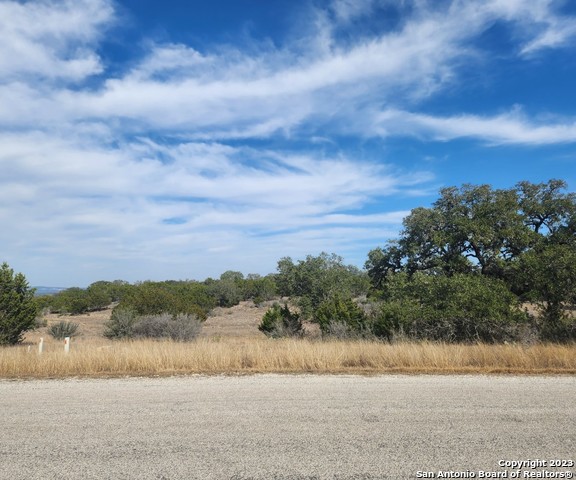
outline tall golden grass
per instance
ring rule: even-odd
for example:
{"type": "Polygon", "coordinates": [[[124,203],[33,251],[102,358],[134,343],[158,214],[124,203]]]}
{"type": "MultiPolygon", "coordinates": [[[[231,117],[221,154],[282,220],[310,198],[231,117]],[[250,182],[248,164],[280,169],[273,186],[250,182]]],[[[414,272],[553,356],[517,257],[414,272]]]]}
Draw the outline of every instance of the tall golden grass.
{"type": "Polygon", "coordinates": [[[69,354],[64,353],[62,344],[48,344],[43,354],[39,356],[36,345],[0,348],[0,378],[52,378],[75,377],[143,376],[191,374],[301,373],[336,374],[423,373],[469,373],[576,374],[576,345],[539,344],[530,346],[514,345],[459,345],[423,342],[391,344],[367,341],[336,341],[248,339],[226,338],[222,339],[202,339],[189,343],[177,343],[166,341],[144,341],[113,342],[91,341],[73,343],[69,354]]]}

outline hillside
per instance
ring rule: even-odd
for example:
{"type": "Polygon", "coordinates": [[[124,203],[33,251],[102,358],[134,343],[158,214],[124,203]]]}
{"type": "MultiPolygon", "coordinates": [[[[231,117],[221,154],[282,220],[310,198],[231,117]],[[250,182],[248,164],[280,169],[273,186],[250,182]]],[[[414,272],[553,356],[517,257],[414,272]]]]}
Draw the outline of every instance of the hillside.
{"type": "MultiPolygon", "coordinates": [[[[269,302],[257,307],[250,301],[246,301],[230,308],[223,308],[219,307],[213,310],[203,326],[201,337],[259,337],[264,335],[257,328],[265,312],[273,302],[269,302]]],[[[50,325],[63,321],[78,323],[81,335],[76,341],[92,340],[102,338],[106,322],[110,319],[112,308],[105,310],[78,315],[67,315],[49,314],[44,317],[47,322],[47,326],[27,333],[24,340],[26,342],[36,343],[43,336],[47,342],[51,337],[47,332],[50,325]]]]}

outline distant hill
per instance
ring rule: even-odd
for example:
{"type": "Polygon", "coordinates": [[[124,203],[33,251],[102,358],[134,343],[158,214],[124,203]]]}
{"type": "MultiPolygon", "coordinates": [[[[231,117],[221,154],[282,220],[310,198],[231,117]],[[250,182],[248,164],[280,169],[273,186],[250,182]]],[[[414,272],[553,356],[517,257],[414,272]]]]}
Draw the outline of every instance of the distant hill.
{"type": "Polygon", "coordinates": [[[37,296],[47,295],[51,295],[55,294],[64,290],[66,290],[66,288],[62,287],[54,287],[39,286],[35,287],[32,287],[36,289],[35,294],[37,296]]]}

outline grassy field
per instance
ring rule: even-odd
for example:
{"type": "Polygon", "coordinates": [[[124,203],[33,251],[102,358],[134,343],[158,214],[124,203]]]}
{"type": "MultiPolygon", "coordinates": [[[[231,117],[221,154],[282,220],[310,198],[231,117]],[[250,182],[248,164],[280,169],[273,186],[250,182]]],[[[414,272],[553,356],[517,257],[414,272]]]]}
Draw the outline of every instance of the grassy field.
{"type": "Polygon", "coordinates": [[[233,307],[216,309],[204,324],[201,336],[192,343],[177,343],[166,341],[110,341],[103,337],[104,328],[111,315],[111,309],[70,317],[48,315],[46,319],[48,326],[64,319],[80,324],[81,336],[72,340],[70,354],[64,354],[64,342],[53,340],[47,333],[47,326],[28,333],[22,346],[0,347],[0,378],[48,378],[71,377],[142,376],[192,374],[310,373],[363,374],[398,373],[493,373],[550,374],[576,374],[576,344],[566,345],[545,344],[523,345],[453,345],[427,342],[391,344],[373,341],[322,341],[317,326],[306,324],[309,339],[291,340],[275,340],[266,338],[258,329],[258,325],[268,306],[255,307],[250,301],[233,307]],[[38,343],[41,337],[45,339],[43,355],[38,355],[38,343]]]}
{"type": "Polygon", "coordinates": [[[277,340],[260,338],[205,338],[189,343],[178,343],[163,341],[108,342],[96,339],[72,343],[70,354],[65,354],[62,342],[48,343],[43,354],[39,355],[36,346],[21,346],[0,348],[0,378],[38,378],[178,375],[183,374],[317,373],[324,374],[437,373],[469,373],[576,374],[576,345],[539,344],[530,346],[514,345],[454,345],[422,342],[393,344],[359,341],[277,340]]]}

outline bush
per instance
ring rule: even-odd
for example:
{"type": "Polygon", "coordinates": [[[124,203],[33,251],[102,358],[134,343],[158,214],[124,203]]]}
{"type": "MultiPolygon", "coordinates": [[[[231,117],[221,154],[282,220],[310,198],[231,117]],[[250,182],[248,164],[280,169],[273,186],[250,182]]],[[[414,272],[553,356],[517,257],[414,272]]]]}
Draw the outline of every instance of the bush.
{"type": "Polygon", "coordinates": [[[348,331],[348,336],[356,336],[363,335],[369,330],[368,319],[362,308],[357,305],[351,298],[344,298],[336,294],[335,296],[321,303],[314,313],[313,320],[319,325],[323,335],[329,335],[339,331],[341,335],[344,330],[348,331]],[[348,327],[343,330],[343,326],[348,327]]]}
{"type": "Polygon", "coordinates": [[[276,303],[265,313],[258,329],[268,336],[273,338],[290,337],[298,337],[303,335],[303,328],[299,313],[291,312],[286,304],[282,307],[276,303]]]}
{"type": "Polygon", "coordinates": [[[371,331],[365,328],[358,330],[351,327],[346,321],[338,320],[331,320],[327,325],[322,333],[324,338],[330,338],[342,340],[349,340],[364,339],[372,337],[371,331]]]}
{"type": "Polygon", "coordinates": [[[52,313],[58,313],[76,315],[92,311],[96,311],[105,309],[113,302],[121,300],[133,287],[126,282],[117,280],[113,282],[103,281],[98,281],[93,283],[86,289],[75,287],[66,289],[53,295],[46,295],[38,298],[37,301],[41,307],[49,307],[52,313]]]}
{"type": "Polygon", "coordinates": [[[217,306],[226,308],[238,305],[242,298],[241,291],[238,282],[225,278],[223,279],[210,281],[207,286],[207,291],[210,296],[214,298],[217,306]]]}
{"type": "Polygon", "coordinates": [[[66,321],[62,321],[58,323],[50,326],[48,332],[54,339],[61,340],[65,339],[67,337],[73,337],[78,335],[77,331],[79,327],[79,324],[71,322],[66,321]]]}
{"type": "Polygon", "coordinates": [[[104,335],[105,337],[114,339],[129,338],[133,336],[133,329],[137,319],[136,313],[132,310],[128,309],[116,308],[112,311],[111,319],[105,324],[105,330],[104,335]]]}
{"type": "Polygon", "coordinates": [[[373,318],[372,329],[377,336],[389,338],[395,335],[405,335],[410,338],[436,340],[451,342],[466,342],[475,341],[494,342],[517,339],[526,328],[530,317],[519,309],[517,298],[507,289],[504,282],[484,276],[459,274],[451,277],[441,275],[436,276],[417,273],[411,277],[404,274],[393,275],[388,278],[383,295],[385,301],[373,318]]]}
{"type": "Polygon", "coordinates": [[[257,274],[248,274],[246,279],[242,282],[242,296],[244,300],[253,300],[255,305],[259,305],[266,301],[272,300],[277,294],[277,289],[276,284],[272,275],[270,275],[263,277],[257,274]]]}
{"type": "Polygon", "coordinates": [[[202,323],[196,316],[187,314],[179,314],[175,316],[165,313],[164,314],[139,317],[133,326],[132,333],[133,337],[148,338],[168,338],[172,340],[185,342],[195,339],[199,334],[202,327],[202,323]]]}
{"type": "Polygon", "coordinates": [[[576,319],[570,316],[569,310],[576,305],[576,248],[571,245],[552,245],[542,246],[523,255],[517,265],[515,273],[515,281],[525,289],[524,298],[537,304],[539,311],[538,327],[541,339],[548,341],[569,341],[576,340],[576,319]]]}
{"type": "Polygon", "coordinates": [[[208,311],[215,306],[215,300],[208,294],[206,286],[196,282],[145,282],[131,288],[124,296],[116,308],[124,310],[131,310],[140,316],[149,315],[159,315],[163,313],[169,313],[176,316],[181,313],[195,315],[202,321],[206,319],[208,311]]]}
{"type": "Polygon", "coordinates": [[[201,330],[201,321],[194,314],[180,314],[174,315],[167,313],[162,313],[155,315],[146,315],[138,316],[133,310],[121,309],[114,309],[110,320],[106,325],[106,330],[104,334],[107,338],[119,339],[126,338],[168,338],[177,341],[188,341],[197,337],[201,330]]]}
{"type": "Polygon", "coordinates": [[[108,286],[107,282],[97,282],[90,285],[86,290],[87,294],[88,306],[88,311],[95,311],[102,310],[106,308],[110,305],[112,301],[112,297],[108,290],[108,286]]]}
{"type": "Polygon", "coordinates": [[[54,312],[71,314],[72,315],[78,315],[87,312],[90,308],[89,295],[87,291],[78,287],[73,287],[62,291],[53,296],[54,312]]]}
{"type": "Polygon", "coordinates": [[[412,301],[406,301],[402,302],[397,300],[393,300],[382,304],[379,309],[375,310],[372,315],[372,331],[375,337],[383,339],[391,340],[395,337],[404,334],[404,329],[409,327],[411,322],[418,317],[419,311],[419,306],[412,301]]]}
{"type": "Polygon", "coordinates": [[[313,317],[315,311],[322,302],[336,295],[340,295],[344,297],[354,297],[368,293],[369,279],[367,275],[356,267],[351,265],[345,265],[342,258],[336,255],[323,252],[316,257],[310,255],[296,264],[288,257],[283,258],[278,262],[276,282],[280,296],[298,297],[298,305],[303,317],[307,319],[313,317]]]}
{"type": "Polygon", "coordinates": [[[37,304],[34,299],[34,289],[30,288],[26,280],[25,276],[21,273],[14,274],[14,271],[9,267],[7,263],[3,263],[0,267],[0,345],[7,344],[16,344],[21,341],[25,332],[35,327],[37,312],[37,304]]]}
{"type": "Polygon", "coordinates": [[[544,341],[561,342],[568,342],[576,340],[576,318],[572,317],[565,313],[558,318],[551,319],[544,314],[539,318],[537,323],[540,339],[544,341]]]}

